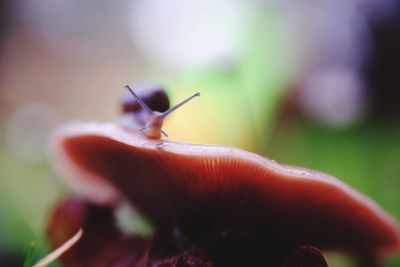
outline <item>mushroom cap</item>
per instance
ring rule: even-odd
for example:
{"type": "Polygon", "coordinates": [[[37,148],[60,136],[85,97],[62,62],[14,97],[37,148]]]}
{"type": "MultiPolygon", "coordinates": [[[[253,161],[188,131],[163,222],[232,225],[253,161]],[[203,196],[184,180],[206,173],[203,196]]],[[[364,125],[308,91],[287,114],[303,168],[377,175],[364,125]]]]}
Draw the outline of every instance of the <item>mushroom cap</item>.
{"type": "Polygon", "coordinates": [[[194,233],[199,227],[206,232],[210,225],[226,225],[253,231],[255,236],[269,237],[270,241],[283,246],[313,245],[322,249],[341,249],[361,257],[368,257],[375,261],[391,253],[400,249],[400,231],[395,221],[371,200],[334,177],[308,169],[283,165],[255,154],[237,148],[207,145],[199,145],[148,139],[139,132],[128,130],[116,123],[86,123],[69,124],[57,130],[52,139],[51,150],[56,168],[75,192],[96,203],[112,205],[122,198],[126,199],[157,226],[183,224],[182,228],[194,233]]]}

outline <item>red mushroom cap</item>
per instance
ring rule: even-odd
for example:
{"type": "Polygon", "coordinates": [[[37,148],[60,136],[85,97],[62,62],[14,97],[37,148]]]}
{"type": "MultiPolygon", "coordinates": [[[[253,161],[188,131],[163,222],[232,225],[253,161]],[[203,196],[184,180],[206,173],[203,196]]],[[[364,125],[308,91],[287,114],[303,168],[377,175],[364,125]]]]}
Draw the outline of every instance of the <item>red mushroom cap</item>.
{"type": "Polygon", "coordinates": [[[293,248],[300,245],[311,245],[324,249],[341,249],[360,257],[367,257],[374,261],[378,261],[388,254],[400,249],[400,236],[397,224],[374,202],[337,179],[328,175],[302,168],[281,165],[273,161],[237,148],[205,145],[197,145],[149,139],[140,133],[129,131],[116,124],[77,123],[59,129],[52,140],[52,151],[57,168],[63,173],[74,190],[95,203],[113,203],[122,196],[131,203],[158,227],[177,224],[186,236],[205,235],[212,225],[219,229],[221,235],[229,235],[229,227],[245,230],[243,235],[267,237],[278,246],[287,246],[293,248]]]}

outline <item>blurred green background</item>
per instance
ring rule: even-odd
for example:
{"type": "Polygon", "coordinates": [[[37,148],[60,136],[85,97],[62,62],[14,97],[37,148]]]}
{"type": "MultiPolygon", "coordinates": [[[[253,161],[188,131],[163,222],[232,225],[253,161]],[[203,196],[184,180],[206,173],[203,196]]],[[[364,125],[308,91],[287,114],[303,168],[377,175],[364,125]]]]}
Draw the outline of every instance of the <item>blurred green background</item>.
{"type": "MultiPolygon", "coordinates": [[[[287,164],[303,166],[332,174],[369,196],[395,217],[400,220],[400,163],[400,74],[400,7],[395,0],[302,1],[256,0],[188,1],[179,0],[101,1],[0,0],[0,266],[22,266],[24,255],[33,239],[37,243],[36,259],[48,253],[44,235],[46,221],[53,204],[67,192],[52,172],[47,155],[47,138],[52,129],[65,121],[84,120],[108,121],[117,119],[120,114],[120,102],[124,84],[151,79],[165,84],[173,104],[198,90],[203,96],[172,116],[164,127],[172,140],[237,146],[287,164]]],[[[352,266],[348,259],[333,253],[329,257],[332,267],[352,266]]],[[[400,266],[394,262],[389,266],[400,266]]]]}

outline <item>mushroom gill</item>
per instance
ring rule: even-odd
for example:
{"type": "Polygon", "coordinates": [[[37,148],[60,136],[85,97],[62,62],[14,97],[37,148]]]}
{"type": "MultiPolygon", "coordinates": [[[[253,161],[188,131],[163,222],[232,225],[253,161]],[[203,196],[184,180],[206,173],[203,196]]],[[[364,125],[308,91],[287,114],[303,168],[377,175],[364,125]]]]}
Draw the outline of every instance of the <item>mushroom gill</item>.
{"type": "Polygon", "coordinates": [[[400,248],[400,236],[397,224],[374,202],[337,179],[322,173],[296,167],[284,166],[262,157],[236,148],[216,146],[196,145],[149,139],[115,124],[78,123],[62,127],[53,138],[52,151],[60,170],[73,169],[75,178],[65,177],[67,182],[76,188],[84,184],[86,189],[79,192],[90,201],[111,204],[123,196],[157,227],[157,235],[165,237],[180,252],[194,247],[205,253],[220,266],[239,266],[257,264],[264,262],[278,267],[297,247],[308,245],[324,250],[329,249],[341,250],[364,262],[378,263],[384,257],[400,248]]]}

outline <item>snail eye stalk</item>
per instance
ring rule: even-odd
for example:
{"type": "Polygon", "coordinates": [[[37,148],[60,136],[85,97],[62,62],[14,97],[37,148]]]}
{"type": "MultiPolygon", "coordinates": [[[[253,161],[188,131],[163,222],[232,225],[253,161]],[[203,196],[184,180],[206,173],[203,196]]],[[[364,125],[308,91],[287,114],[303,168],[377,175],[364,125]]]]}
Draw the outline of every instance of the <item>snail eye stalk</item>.
{"type": "Polygon", "coordinates": [[[153,112],[141,98],[133,91],[129,85],[125,85],[125,86],[134,97],[140,106],[150,114],[154,113],[153,112]]]}
{"type": "Polygon", "coordinates": [[[200,93],[198,92],[187,98],[171,108],[161,113],[151,110],[147,104],[139,97],[129,85],[125,86],[134,97],[139,105],[149,114],[148,118],[144,126],[139,130],[144,133],[149,138],[156,139],[160,139],[161,134],[168,138],[168,135],[162,128],[163,123],[165,118],[173,112],[194,98],[200,96],[200,93]]]}
{"type": "Polygon", "coordinates": [[[200,93],[198,92],[196,93],[184,100],[178,104],[174,106],[161,114],[162,118],[165,118],[174,111],[182,106],[194,98],[200,96],[200,93]]]}

